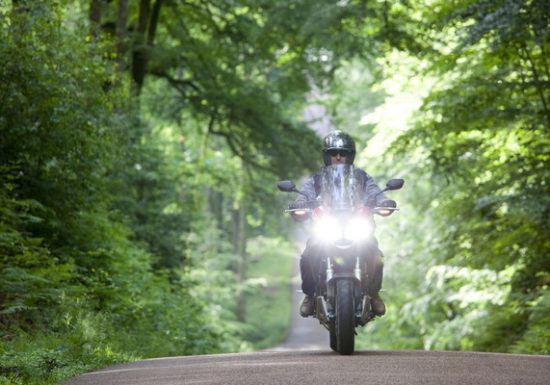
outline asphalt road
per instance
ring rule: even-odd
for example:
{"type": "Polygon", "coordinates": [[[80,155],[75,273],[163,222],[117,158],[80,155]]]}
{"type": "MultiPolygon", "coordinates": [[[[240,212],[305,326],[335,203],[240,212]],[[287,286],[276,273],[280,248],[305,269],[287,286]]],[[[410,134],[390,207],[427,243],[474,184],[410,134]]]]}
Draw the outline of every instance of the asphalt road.
{"type": "MultiPolygon", "coordinates": [[[[63,385],[180,385],[184,384],[265,385],[277,384],[322,385],[336,384],[351,385],[360,384],[379,385],[432,385],[550,385],[550,356],[535,356],[483,353],[409,351],[359,351],[351,356],[341,356],[332,352],[328,346],[328,332],[320,326],[315,319],[303,319],[294,311],[292,332],[284,344],[269,350],[254,353],[210,355],[152,359],[129,364],[115,366],[80,376],[68,381],[63,385]]],[[[302,296],[297,290],[294,295],[295,309],[302,296]]]]}
{"type": "Polygon", "coordinates": [[[78,377],[66,383],[72,385],[146,385],[218,384],[252,385],[288,384],[313,385],[323,384],[420,385],[430,384],[439,385],[493,385],[548,385],[550,381],[550,357],[483,353],[404,351],[361,351],[352,356],[342,356],[326,351],[266,351],[255,353],[196,356],[155,359],[112,367],[78,377]]]}

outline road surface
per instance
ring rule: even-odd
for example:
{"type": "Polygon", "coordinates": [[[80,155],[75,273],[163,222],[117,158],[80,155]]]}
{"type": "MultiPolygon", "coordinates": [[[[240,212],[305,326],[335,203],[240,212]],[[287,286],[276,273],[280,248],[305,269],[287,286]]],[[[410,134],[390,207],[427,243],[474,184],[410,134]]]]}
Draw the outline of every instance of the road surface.
{"type": "Polygon", "coordinates": [[[177,385],[188,384],[269,385],[274,384],[327,385],[332,384],[353,385],[357,384],[384,385],[475,385],[548,385],[550,381],[550,357],[480,353],[407,351],[361,351],[352,356],[340,356],[327,351],[265,351],[256,353],[211,355],[155,359],[111,367],[101,371],[86,374],[69,381],[65,385],[177,385]]]}

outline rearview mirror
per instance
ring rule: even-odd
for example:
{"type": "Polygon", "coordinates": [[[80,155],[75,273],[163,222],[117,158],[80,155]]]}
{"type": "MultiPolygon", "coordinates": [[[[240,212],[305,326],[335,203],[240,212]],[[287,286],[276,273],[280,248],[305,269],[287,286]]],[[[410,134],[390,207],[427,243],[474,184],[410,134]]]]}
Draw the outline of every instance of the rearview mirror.
{"type": "Polygon", "coordinates": [[[288,192],[292,192],[296,191],[296,187],[294,183],[292,181],[286,180],[284,181],[279,181],[277,184],[278,189],[281,191],[288,192]]]}
{"type": "Polygon", "coordinates": [[[386,186],[388,190],[397,190],[402,188],[404,184],[404,180],[402,179],[392,179],[387,182],[386,186]]]}

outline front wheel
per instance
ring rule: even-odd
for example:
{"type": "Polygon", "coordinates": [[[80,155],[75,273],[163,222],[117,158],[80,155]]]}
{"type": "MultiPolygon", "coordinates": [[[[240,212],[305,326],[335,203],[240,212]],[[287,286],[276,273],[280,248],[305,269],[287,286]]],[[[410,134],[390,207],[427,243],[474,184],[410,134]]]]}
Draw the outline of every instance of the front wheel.
{"type": "Polygon", "coordinates": [[[355,323],[353,282],[349,280],[343,279],[337,281],[336,300],[336,337],[337,351],[343,355],[351,355],[354,351],[355,323]]]}

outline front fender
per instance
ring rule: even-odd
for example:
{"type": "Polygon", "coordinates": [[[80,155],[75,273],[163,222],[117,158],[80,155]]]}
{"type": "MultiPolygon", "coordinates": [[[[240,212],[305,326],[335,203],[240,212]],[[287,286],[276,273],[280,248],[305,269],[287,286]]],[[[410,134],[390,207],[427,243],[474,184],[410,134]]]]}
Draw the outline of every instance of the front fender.
{"type": "Polygon", "coordinates": [[[353,272],[349,273],[338,273],[333,275],[327,282],[327,300],[332,303],[336,295],[337,281],[342,280],[351,280],[353,284],[354,291],[354,295],[356,299],[360,299],[362,296],[361,285],[361,281],[355,276],[353,272]]]}

